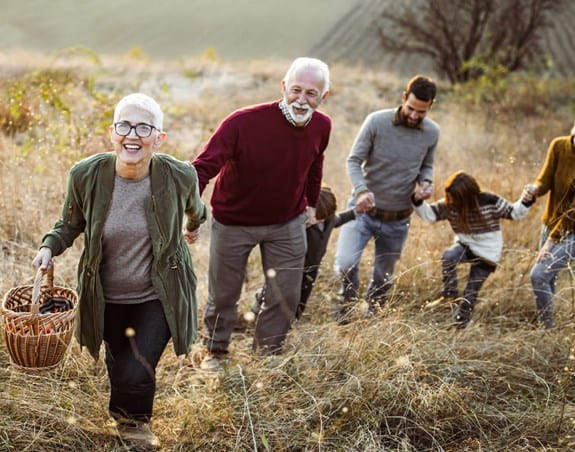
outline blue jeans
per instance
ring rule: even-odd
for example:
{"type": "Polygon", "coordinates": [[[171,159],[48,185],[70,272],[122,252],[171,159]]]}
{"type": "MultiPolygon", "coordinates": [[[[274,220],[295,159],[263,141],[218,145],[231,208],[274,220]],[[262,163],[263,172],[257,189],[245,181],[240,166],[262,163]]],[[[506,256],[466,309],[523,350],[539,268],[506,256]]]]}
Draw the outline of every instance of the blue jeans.
{"type": "MultiPolygon", "coordinates": [[[[551,230],[550,231],[549,227],[544,224],[543,225],[541,230],[540,237],[538,247],[538,251],[542,248],[550,234],[551,230]]],[[[554,295],[556,291],[556,286],[557,276],[551,280],[550,285],[551,291],[554,295]]]]}
{"type": "Polygon", "coordinates": [[[393,275],[395,264],[399,259],[406,240],[410,224],[410,218],[394,221],[381,221],[366,214],[358,214],[355,220],[349,222],[342,226],[337,245],[335,268],[341,276],[342,285],[341,294],[343,303],[348,304],[358,296],[359,280],[359,266],[362,254],[370,239],[375,238],[374,268],[371,281],[367,290],[366,299],[372,305],[376,303],[383,305],[386,300],[386,296],[393,283],[393,275]]]}
{"type": "Polygon", "coordinates": [[[156,387],[155,370],[161,356],[171,336],[160,300],[155,300],[137,304],[106,304],[104,323],[104,339],[106,347],[106,363],[111,389],[109,408],[111,415],[116,418],[120,417],[147,422],[152,417],[153,403],[156,387]],[[126,328],[133,328],[135,335],[130,338],[126,333],[126,328]]]}
{"type": "Polygon", "coordinates": [[[550,250],[550,256],[541,262],[537,262],[532,269],[531,274],[531,281],[536,301],[540,321],[544,326],[549,328],[554,326],[554,311],[553,300],[555,289],[555,280],[560,271],[568,266],[575,258],[575,234],[568,235],[560,242],[552,246],[550,250]]]}

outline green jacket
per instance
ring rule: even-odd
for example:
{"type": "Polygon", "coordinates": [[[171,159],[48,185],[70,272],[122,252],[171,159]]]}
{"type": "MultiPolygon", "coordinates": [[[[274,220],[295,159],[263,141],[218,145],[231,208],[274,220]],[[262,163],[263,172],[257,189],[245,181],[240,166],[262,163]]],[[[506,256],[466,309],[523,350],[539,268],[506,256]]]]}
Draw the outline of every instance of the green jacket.
{"type": "MultiPolygon", "coordinates": [[[[191,164],[179,161],[165,154],[153,154],[150,171],[152,196],[145,205],[153,248],[152,283],[162,304],[170,330],[176,355],[188,353],[197,335],[197,321],[196,280],[189,251],[183,237],[182,228],[185,214],[187,218],[186,228],[191,231],[197,229],[206,218],[206,208],[200,199],[196,172],[191,164]]],[[[102,257],[102,234],[114,187],[116,154],[112,153],[102,153],[87,158],[74,165],[70,171],[66,198],[61,217],[50,232],[44,236],[42,245],[51,249],[54,257],[64,252],[83,231],[85,245],[78,267],[78,282],[79,310],[76,317],[76,337],[81,346],[86,346],[96,360],[103,337],[105,304],[99,272],[99,268],[102,257]]]]}

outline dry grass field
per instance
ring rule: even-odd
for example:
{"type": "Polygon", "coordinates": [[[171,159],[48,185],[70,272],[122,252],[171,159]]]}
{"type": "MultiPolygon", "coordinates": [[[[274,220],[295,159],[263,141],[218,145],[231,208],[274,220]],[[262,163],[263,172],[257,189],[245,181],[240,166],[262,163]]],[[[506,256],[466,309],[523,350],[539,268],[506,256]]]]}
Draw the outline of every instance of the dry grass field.
{"type": "MultiPolygon", "coordinates": [[[[533,323],[535,311],[528,274],[535,257],[543,199],[523,222],[504,224],[505,250],[500,268],[486,283],[472,324],[462,332],[450,328],[451,307],[424,308],[440,289],[439,257],[453,237],[447,225],[426,225],[414,217],[392,298],[382,315],[369,321],[358,319],[341,328],[330,319],[338,283],[332,270],[336,233],[304,318],[294,326],[280,363],[253,358],[250,327],[235,335],[230,359],[222,374],[207,374],[198,370],[193,357],[175,358],[170,346],[159,365],[154,428],[165,451],[213,450],[328,451],[336,450],[461,451],[524,450],[533,451],[572,450],[575,446],[575,287],[568,271],[560,277],[557,301],[557,329],[543,332],[533,323]]],[[[72,163],[87,155],[107,150],[106,127],[111,121],[111,107],[125,94],[139,89],[156,97],[165,110],[168,142],[164,150],[185,160],[193,158],[222,118],[237,107],[275,99],[287,61],[230,63],[207,57],[162,63],[133,57],[100,57],[90,52],[53,57],[22,53],[0,54],[0,293],[33,280],[32,260],[42,236],[59,216],[67,172],[72,163]]],[[[436,199],[442,195],[441,186],[451,172],[463,168],[476,176],[482,187],[514,200],[535,176],[544,159],[549,140],[569,131],[573,120],[575,85],[572,80],[543,81],[523,78],[518,81],[454,90],[441,83],[438,102],[430,114],[443,128],[436,163],[436,199]]],[[[11,369],[5,345],[0,343],[0,450],[36,451],[85,450],[125,451],[127,447],[101,429],[107,420],[108,386],[102,359],[96,363],[74,343],[61,366],[50,374],[29,377],[11,369]]],[[[345,170],[345,159],[358,128],[369,111],[397,105],[405,81],[394,74],[333,65],[333,93],[323,110],[333,117],[334,127],[325,167],[325,181],[333,187],[342,207],[351,189],[345,170]]],[[[209,231],[204,225],[199,243],[191,246],[199,281],[200,313],[205,305],[209,231]]],[[[75,270],[82,246],[81,239],[56,261],[57,283],[75,287],[75,270]]],[[[245,312],[261,282],[258,253],[252,255],[239,310],[245,312]]],[[[363,283],[367,282],[372,257],[367,251],[362,264],[363,283]]]]}

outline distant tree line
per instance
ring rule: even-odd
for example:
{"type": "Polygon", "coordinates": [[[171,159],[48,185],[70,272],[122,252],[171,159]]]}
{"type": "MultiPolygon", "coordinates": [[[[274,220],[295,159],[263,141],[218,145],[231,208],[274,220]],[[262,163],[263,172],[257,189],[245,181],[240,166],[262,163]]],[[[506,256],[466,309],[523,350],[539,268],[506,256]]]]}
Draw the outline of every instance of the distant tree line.
{"type": "Polygon", "coordinates": [[[558,12],[565,4],[567,0],[414,0],[405,4],[398,2],[383,13],[379,27],[381,43],[385,50],[395,53],[408,53],[425,55],[430,58],[436,71],[454,84],[464,82],[481,76],[488,67],[499,67],[511,72],[542,64],[546,57],[543,53],[540,44],[541,32],[551,25],[551,15],[558,12]]]}

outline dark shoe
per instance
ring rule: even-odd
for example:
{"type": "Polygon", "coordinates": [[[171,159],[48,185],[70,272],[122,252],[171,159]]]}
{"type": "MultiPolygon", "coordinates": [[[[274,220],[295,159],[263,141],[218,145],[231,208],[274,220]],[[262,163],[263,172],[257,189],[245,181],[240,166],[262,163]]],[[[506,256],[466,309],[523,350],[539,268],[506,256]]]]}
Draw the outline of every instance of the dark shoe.
{"type": "Polygon", "coordinates": [[[456,314],[454,320],[454,326],[459,329],[465,329],[470,321],[472,316],[473,310],[473,305],[469,303],[465,298],[460,303],[456,314]]]}

